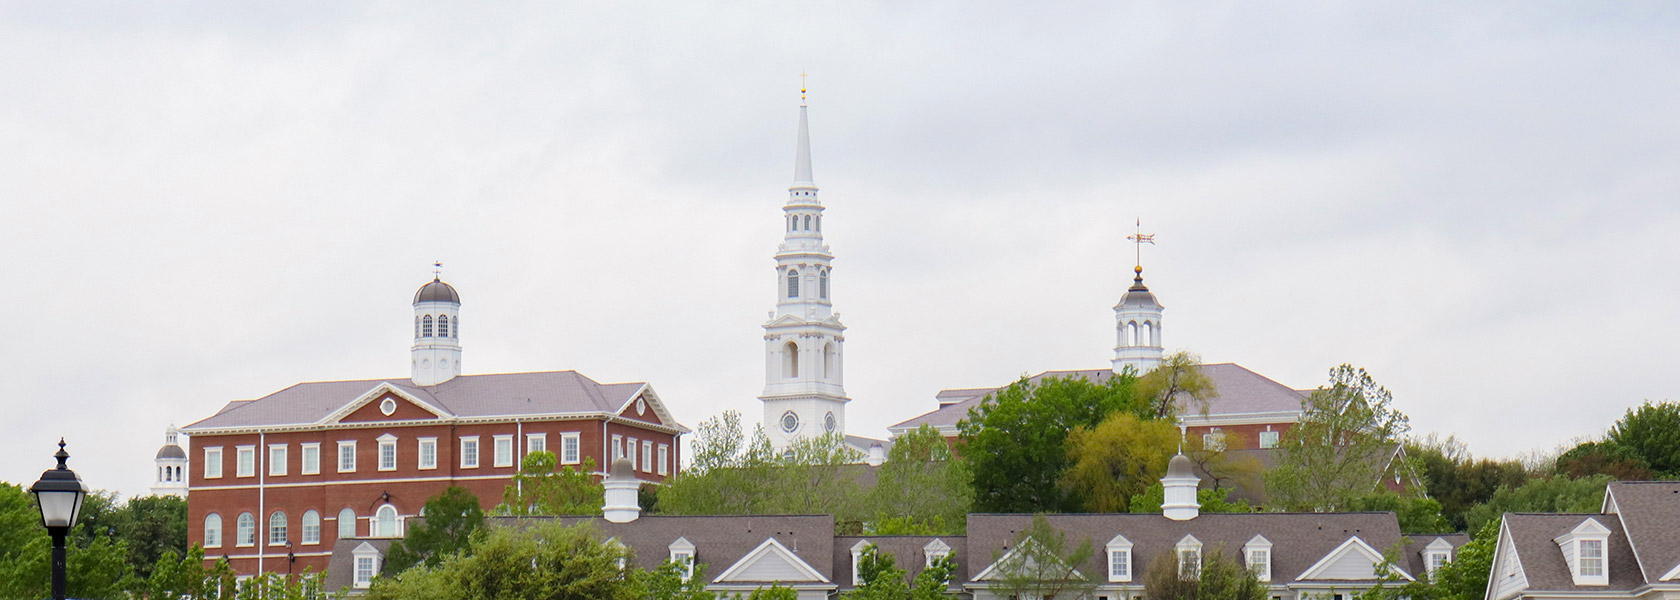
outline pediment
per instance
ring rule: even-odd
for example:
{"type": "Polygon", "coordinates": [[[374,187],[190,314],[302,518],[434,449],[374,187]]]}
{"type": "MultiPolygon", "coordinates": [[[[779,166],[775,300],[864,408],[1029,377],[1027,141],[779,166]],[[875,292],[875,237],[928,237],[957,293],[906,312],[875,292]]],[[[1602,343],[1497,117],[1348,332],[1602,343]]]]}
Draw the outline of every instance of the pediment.
{"type": "Polygon", "coordinates": [[[1047,569],[1066,570],[1073,579],[1084,580],[1084,576],[1076,569],[1070,568],[1053,556],[1047,556],[1056,562],[1048,566],[1041,566],[1038,562],[1038,557],[1048,555],[1048,553],[1035,551],[1041,548],[1033,539],[1026,539],[990,565],[975,577],[975,581],[996,581],[1008,578],[1011,573],[1043,573],[1047,569]]]}
{"type": "Polygon", "coordinates": [[[451,416],[445,411],[387,382],[382,382],[334,411],[316,424],[325,425],[344,423],[372,423],[392,421],[436,420],[451,416]],[[386,400],[390,400],[391,414],[385,414],[386,400]]]}
{"type": "Polygon", "coordinates": [[[826,577],[774,538],[768,538],[713,580],[713,584],[754,582],[811,583],[830,583],[826,577]]]}
{"type": "Polygon", "coordinates": [[[680,427],[655,390],[649,384],[644,384],[623,403],[619,407],[617,414],[622,418],[671,427],[680,427]]]}
{"type": "Polygon", "coordinates": [[[1358,537],[1353,536],[1321,559],[1295,579],[1300,580],[1379,580],[1385,578],[1390,574],[1401,577],[1408,581],[1415,579],[1393,564],[1388,565],[1389,574],[1378,574],[1377,570],[1387,561],[1382,554],[1358,537]]]}

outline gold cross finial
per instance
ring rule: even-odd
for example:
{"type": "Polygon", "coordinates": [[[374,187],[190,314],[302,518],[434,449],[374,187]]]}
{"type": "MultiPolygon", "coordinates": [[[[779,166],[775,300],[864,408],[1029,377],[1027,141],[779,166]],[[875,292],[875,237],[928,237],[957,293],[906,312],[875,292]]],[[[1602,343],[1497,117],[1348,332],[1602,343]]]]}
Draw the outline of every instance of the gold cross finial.
{"type": "Polygon", "coordinates": [[[1134,235],[1125,238],[1135,243],[1135,256],[1136,260],[1135,264],[1140,271],[1141,269],[1141,245],[1147,243],[1152,245],[1156,244],[1153,239],[1155,234],[1141,234],[1141,219],[1138,219],[1134,235]]]}
{"type": "Polygon", "coordinates": [[[801,101],[803,106],[806,102],[806,98],[807,88],[806,82],[807,74],[802,71],[801,76],[801,101]]]}

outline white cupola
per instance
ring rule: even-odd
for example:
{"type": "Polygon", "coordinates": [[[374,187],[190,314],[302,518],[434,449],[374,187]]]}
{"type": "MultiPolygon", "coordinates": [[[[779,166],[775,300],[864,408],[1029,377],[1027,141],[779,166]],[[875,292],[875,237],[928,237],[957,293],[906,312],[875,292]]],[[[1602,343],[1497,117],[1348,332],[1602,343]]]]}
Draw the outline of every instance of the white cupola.
{"type": "Polygon", "coordinates": [[[1199,515],[1199,504],[1197,493],[1200,479],[1194,472],[1194,464],[1184,455],[1180,453],[1170,459],[1166,475],[1161,479],[1164,489],[1163,514],[1166,518],[1179,521],[1194,519],[1199,515]]]}
{"type": "Polygon", "coordinates": [[[187,496],[188,486],[186,478],[189,472],[189,462],[187,453],[179,444],[179,429],[172,424],[166,430],[165,444],[157,451],[155,459],[155,480],[150,493],[159,496],[174,496],[183,498],[187,496]]]}
{"type": "Polygon", "coordinates": [[[635,476],[635,467],[628,457],[619,457],[613,461],[609,472],[602,480],[604,497],[603,510],[603,519],[613,523],[625,523],[637,520],[640,516],[639,491],[642,482],[635,476]]]}
{"type": "Polygon", "coordinates": [[[807,108],[802,102],[799,111],[795,172],[783,216],[784,239],[775,255],[775,308],[764,326],[766,384],[759,398],[764,406],[763,426],[774,446],[780,450],[798,438],[827,434],[844,434],[847,398],[843,385],[843,348],[845,327],[831,304],[834,287],[831,264],[834,258],[823,239],[823,208],[813,176],[807,108]]]}
{"type": "Polygon", "coordinates": [[[1126,366],[1133,366],[1140,375],[1148,372],[1160,364],[1163,354],[1161,339],[1162,314],[1164,309],[1143,282],[1141,266],[1135,266],[1133,284],[1114,308],[1117,324],[1117,343],[1112,361],[1113,372],[1120,373],[1126,366]]]}
{"type": "Polygon", "coordinates": [[[434,280],[424,285],[416,292],[413,303],[414,313],[414,342],[411,348],[412,373],[411,378],[416,386],[429,386],[443,383],[462,373],[460,340],[459,295],[453,287],[434,276],[434,280]]]}

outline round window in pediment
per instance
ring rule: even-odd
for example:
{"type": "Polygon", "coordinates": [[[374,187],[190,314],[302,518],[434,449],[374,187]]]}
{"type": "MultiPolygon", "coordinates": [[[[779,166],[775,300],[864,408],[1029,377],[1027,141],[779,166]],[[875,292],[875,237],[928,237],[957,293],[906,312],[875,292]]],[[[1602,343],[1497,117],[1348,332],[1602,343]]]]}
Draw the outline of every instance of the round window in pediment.
{"type": "Polygon", "coordinates": [[[395,412],[396,408],[396,403],[392,398],[386,397],[380,404],[380,410],[384,415],[389,416],[395,412]]]}

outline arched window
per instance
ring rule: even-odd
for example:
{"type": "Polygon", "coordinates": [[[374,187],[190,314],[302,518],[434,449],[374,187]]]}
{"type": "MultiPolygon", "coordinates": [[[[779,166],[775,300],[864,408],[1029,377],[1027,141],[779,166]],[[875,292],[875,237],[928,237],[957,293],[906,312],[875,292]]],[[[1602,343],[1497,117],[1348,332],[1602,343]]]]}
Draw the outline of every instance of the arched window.
{"type": "Polygon", "coordinates": [[[210,513],[205,517],[204,528],[204,547],[209,548],[219,548],[222,544],[222,520],[219,514],[215,513],[210,513]]]}
{"type": "Polygon", "coordinates": [[[418,338],[421,337],[421,318],[417,316],[415,319],[415,330],[414,337],[418,338]]]}
{"type": "Polygon", "coordinates": [[[833,376],[834,368],[834,362],[833,343],[825,344],[823,351],[822,364],[823,371],[821,376],[825,379],[829,379],[833,376]]]}
{"type": "Polygon", "coordinates": [[[373,537],[381,537],[390,538],[399,537],[400,535],[397,511],[393,506],[388,504],[380,507],[376,513],[376,529],[373,533],[373,537]]]}
{"type": "Polygon", "coordinates": [[[353,509],[349,508],[345,508],[339,513],[337,521],[338,532],[337,537],[341,539],[346,538],[351,538],[356,536],[357,528],[356,521],[357,517],[353,509]]]}
{"type": "Polygon", "coordinates": [[[788,342],[783,348],[784,378],[792,379],[798,377],[799,373],[799,349],[794,342],[788,342]]]}
{"type": "Polygon", "coordinates": [[[819,232],[822,230],[822,216],[817,214],[815,222],[815,230],[819,232]]]}
{"type": "Polygon", "coordinates": [[[1126,327],[1126,346],[1138,346],[1138,326],[1136,322],[1129,322],[1126,327]]]}
{"type": "Polygon", "coordinates": [[[808,215],[804,217],[803,229],[809,231],[812,227],[812,217],[808,215]]]}
{"type": "Polygon", "coordinates": [[[1147,321],[1142,324],[1139,336],[1139,345],[1148,346],[1155,346],[1153,334],[1153,324],[1147,321]]]}
{"type": "Polygon", "coordinates": [[[797,271],[790,269],[787,274],[786,278],[787,294],[788,298],[799,298],[799,275],[797,271]]]}
{"type": "Polygon", "coordinates": [[[458,316],[453,319],[452,325],[453,325],[452,333],[452,337],[456,339],[460,338],[459,337],[460,329],[459,317],[458,316]]]}
{"type": "Polygon", "coordinates": [[[796,228],[797,217],[793,216],[788,216],[788,231],[794,231],[796,228]]]}
{"type": "Polygon", "coordinates": [[[828,299],[829,293],[829,273],[827,269],[825,269],[820,272],[819,283],[819,294],[822,299],[828,299]]]}
{"type": "Polygon", "coordinates": [[[184,468],[176,465],[175,470],[176,477],[175,480],[181,482],[185,482],[184,475],[184,468]]]}
{"type": "Polygon", "coordinates": [[[310,510],[305,512],[302,519],[302,544],[320,544],[320,532],[321,520],[319,514],[315,510],[310,510]]]}
{"type": "Polygon", "coordinates": [[[437,324],[437,337],[444,338],[450,337],[449,318],[447,315],[440,315],[437,324]]]}
{"type": "Polygon", "coordinates": [[[241,546],[251,546],[255,545],[255,522],[254,517],[251,513],[247,512],[239,515],[236,520],[236,545],[241,546]]]}
{"type": "Polygon", "coordinates": [[[268,544],[272,546],[278,546],[286,544],[288,540],[288,520],[286,514],[281,511],[277,511],[271,514],[269,525],[269,535],[268,544]]]}
{"type": "Polygon", "coordinates": [[[421,337],[428,338],[433,337],[433,319],[431,315],[425,315],[422,320],[422,333],[421,337]]]}

